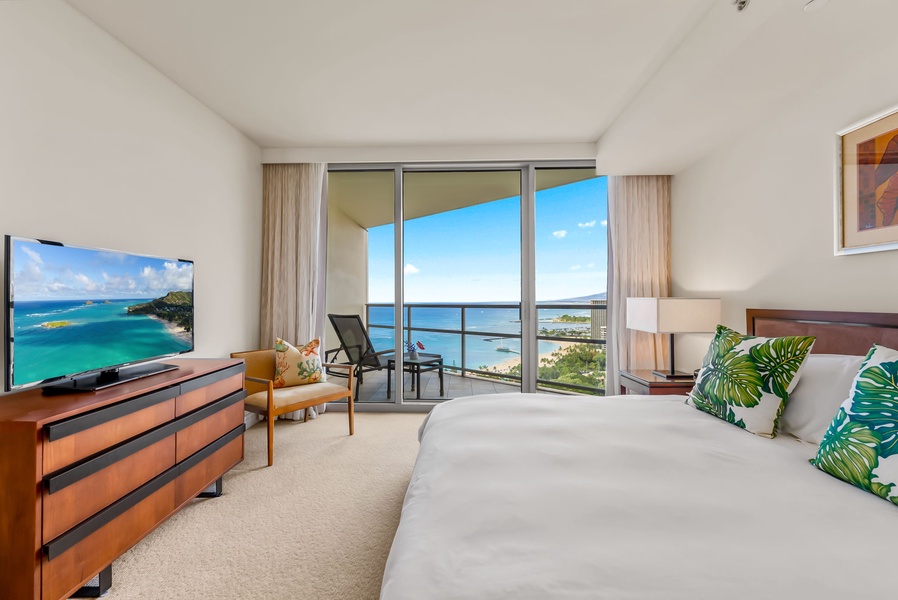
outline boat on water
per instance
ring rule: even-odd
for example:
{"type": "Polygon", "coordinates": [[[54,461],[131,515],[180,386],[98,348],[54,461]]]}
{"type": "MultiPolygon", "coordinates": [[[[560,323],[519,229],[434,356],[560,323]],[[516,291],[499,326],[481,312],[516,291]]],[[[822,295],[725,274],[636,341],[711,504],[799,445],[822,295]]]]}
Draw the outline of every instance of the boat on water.
{"type": "Polygon", "coordinates": [[[500,345],[496,347],[496,351],[502,352],[515,353],[519,353],[507,346],[500,345]]]}

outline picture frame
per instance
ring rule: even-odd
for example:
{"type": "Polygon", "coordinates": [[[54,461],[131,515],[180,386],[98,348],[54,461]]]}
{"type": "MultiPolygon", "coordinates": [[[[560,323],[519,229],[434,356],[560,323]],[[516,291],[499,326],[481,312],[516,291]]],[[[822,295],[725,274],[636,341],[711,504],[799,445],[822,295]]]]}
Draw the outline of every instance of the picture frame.
{"type": "Polygon", "coordinates": [[[835,255],[845,255],[893,250],[898,250],[898,105],[845,128],[836,134],[835,203],[835,255]]]}

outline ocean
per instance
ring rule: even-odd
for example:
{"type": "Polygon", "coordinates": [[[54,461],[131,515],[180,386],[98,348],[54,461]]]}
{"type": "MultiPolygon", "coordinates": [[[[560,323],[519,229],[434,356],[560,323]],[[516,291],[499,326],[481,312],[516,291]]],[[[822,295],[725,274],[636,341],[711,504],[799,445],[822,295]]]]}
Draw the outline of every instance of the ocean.
{"type": "Polygon", "coordinates": [[[181,352],[192,348],[190,340],[171,332],[163,322],[145,315],[127,315],[127,306],[148,302],[147,299],[98,299],[87,305],[85,300],[69,301],[16,301],[14,309],[14,385],[21,385],[67,374],[73,374],[108,366],[132,362],[142,359],[181,352]],[[41,324],[54,322],[69,322],[66,326],[49,328],[41,324]]]}
{"type": "MultiPolygon", "coordinates": [[[[501,337],[501,334],[521,334],[520,312],[515,308],[468,308],[465,313],[466,327],[465,369],[478,369],[497,365],[520,355],[521,347],[520,339],[501,337]],[[505,347],[510,351],[499,351],[499,347],[505,347]]],[[[436,353],[442,355],[446,366],[462,366],[461,335],[417,331],[416,328],[444,329],[461,330],[461,309],[449,307],[412,307],[412,341],[420,341],[425,347],[424,353],[436,353]]],[[[562,330],[589,331],[590,323],[559,323],[552,320],[565,314],[573,316],[590,317],[590,309],[539,309],[539,319],[538,330],[546,330],[549,335],[556,335],[562,330]]],[[[393,330],[379,327],[369,327],[369,335],[377,351],[394,348],[393,330]]],[[[393,307],[371,306],[369,315],[371,325],[393,325],[393,307]]],[[[539,341],[539,354],[550,353],[562,347],[557,342],[539,341]]]]}

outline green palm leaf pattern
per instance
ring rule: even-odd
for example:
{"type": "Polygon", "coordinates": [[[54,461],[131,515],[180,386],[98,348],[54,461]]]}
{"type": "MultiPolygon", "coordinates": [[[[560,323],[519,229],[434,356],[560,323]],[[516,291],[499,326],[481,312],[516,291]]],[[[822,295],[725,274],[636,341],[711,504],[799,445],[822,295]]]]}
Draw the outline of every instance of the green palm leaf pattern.
{"type": "Polygon", "coordinates": [[[885,499],[891,500],[893,503],[898,504],[898,496],[891,496],[891,491],[894,486],[893,484],[883,484],[879,482],[871,482],[871,491],[885,499]]]}
{"type": "Polygon", "coordinates": [[[716,398],[712,398],[702,393],[700,389],[694,388],[691,393],[691,400],[696,407],[703,411],[711,414],[720,418],[725,418],[728,407],[725,402],[720,401],[716,398]]]}
{"type": "Polygon", "coordinates": [[[862,371],[856,382],[851,406],[848,411],[852,419],[869,427],[875,431],[881,440],[881,456],[886,457],[898,453],[898,360],[871,366],[862,371]]]}
{"type": "Polygon", "coordinates": [[[744,336],[722,325],[718,325],[715,337],[710,346],[707,358],[709,359],[713,356],[718,356],[723,355],[729,352],[737,345],[747,339],[754,339],[748,336],[744,336]]]}
{"type": "Polygon", "coordinates": [[[702,394],[700,390],[694,389],[691,393],[691,399],[694,405],[701,410],[744,429],[745,425],[742,419],[737,419],[735,414],[726,402],[702,394]]]}
{"type": "Polygon", "coordinates": [[[745,407],[755,406],[760,402],[762,379],[749,355],[730,350],[724,354],[718,354],[712,358],[709,365],[703,369],[701,380],[697,385],[705,396],[721,399],[726,399],[727,403],[745,407]]]}
{"type": "Polygon", "coordinates": [[[825,434],[818,449],[817,457],[812,461],[815,466],[841,479],[868,491],[872,491],[871,476],[873,469],[877,466],[880,442],[876,433],[866,426],[850,419],[844,408],[841,408],[825,434]]]}
{"type": "Polygon", "coordinates": [[[815,337],[794,336],[773,339],[750,349],[750,354],[756,365],[759,373],[763,379],[762,389],[766,392],[774,394],[780,398],[787,398],[788,389],[795,375],[803,363],[815,340],[815,337]]]}

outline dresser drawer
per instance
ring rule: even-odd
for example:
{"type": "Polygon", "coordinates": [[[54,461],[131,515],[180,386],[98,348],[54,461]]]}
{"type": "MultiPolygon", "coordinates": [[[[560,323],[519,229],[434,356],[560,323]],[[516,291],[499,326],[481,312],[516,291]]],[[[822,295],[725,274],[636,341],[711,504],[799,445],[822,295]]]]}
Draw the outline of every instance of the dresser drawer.
{"type": "Polygon", "coordinates": [[[177,421],[181,426],[177,434],[177,462],[181,462],[238,426],[244,424],[244,404],[245,392],[241,390],[181,418],[177,421]]]}
{"type": "Polygon", "coordinates": [[[181,465],[181,474],[176,483],[176,506],[180,506],[196,496],[227,471],[243,459],[244,449],[244,426],[243,423],[229,432],[205,449],[200,451],[181,465]]]}
{"type": "Polygon", "coordinates": [[[43,457],[43,472],[51,473],[136,436],[173,419],[175,415],[175,399],[179,393],[179,386],[173,386],[71,418],[44,426],[43,457]]]}
{"type": "Polygon", "coordinates": [[[173,468],[149,484],[137,490],[56,540],[44,546],[44,555],[42,559],[42,597],[46,600],[55,600],[68,597],[88,580],[112,562],[159,524],[175,510],[175,499],[177,468],[173,468]]]}
{"type": "Polygon", "coordinates": [[[176,434],[171,427],[163,427],[73,467],[44,478],[43,507],[43,540],[52,540],[86,519],[175,465],[176,461],[176,434]]]}
{"type": "Polygon", "coordinates": [[[236,391],[243,389],[243,365],[236,365],[183,383],[180,387],[180,394],[176,402],[176,416],[180,417],[236,391]]]}

